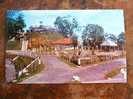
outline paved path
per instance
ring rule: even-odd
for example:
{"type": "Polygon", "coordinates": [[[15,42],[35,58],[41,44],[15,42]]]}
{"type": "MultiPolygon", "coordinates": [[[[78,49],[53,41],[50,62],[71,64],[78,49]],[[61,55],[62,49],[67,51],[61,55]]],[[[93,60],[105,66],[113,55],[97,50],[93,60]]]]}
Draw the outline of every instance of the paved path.
{"type": "Polygon", "coordinates": [[[6,82],[10,82],[15,79],[16,79],[15,69],[14,66],[9,59],[6,59],[6,70],[5,68],[6,72],[6,82]]]}
{"type": "MultiPolygon", "coordinates": [[[[77,68],[72,69],[69,65],[61,61],[55,56],[50,56],[42,55],[41,58],[42,61],[45,66],[44,70],[38,74],[27,79],[21,82],[22,84],[25,83],[64,83],[71,82],[73,80],[73,76],[79,76],[81,81],[81,83],[96,83],[113,82],[125,82],[127,81],[123,79],[123,76],[115,77],[115,79],[111,80],[105,80],[104,78],[104,74],[107,72],[113,70],[111,69],[119,68],[121,65],[126,64],[126,59],[123,58],[104,63],[105,64],[98,64],[90,65],[83,67],[82,66],[77,68]]],[[[23,54],[27,55],[29,55],[25,53],[27,52],[23,52],[23,54]]],[[[20,52],[16,52],[20,54],[22,53],[20,52]]]]}
{"type": "Polygon", "coordinates": [[[22,83],[63,83],[68,82],[72,80],[72,76],[73,74],[72,70],[69,65],[66,64],[60,61],[57,57],[53,56],[41,56],[41,61],[42,59],[43,64],[45,64],[45,66],[46,66],[42,72],[28,79],[23,81],[22,83]]]}
{"type": "Polygon", "coordinates": [[[124,61],[124,59],[120,59],[112,61],[113,62],[107,62],[109,63],[99,65],[97,64],[91,66],[75,68],[75,69],[70,68],[70,66],[62,62],[57,58],[54,56],[42,56],[43,63],[47,65],[46,66],[45,70],[41,72],[41,73],[34,76],[22,82],[23,83],[62,83],[71,82],[73,78],[73,76],[77,76],[80,77],[81,83],[90,83],[97,82],[101,83],[105,82],[108,83],[115,82],[113,83],[119,82],[123,83],[127,81],[123,79],[123,76],[121,76],[118,78],[117,78],[110,80],[105,80],[104,76],[106,72],[111,71],[113,69],[117,68],[121,66],[121,64],[125,64],[124,61]]]}
{"type": "MultiPolygon", "coordinates": [[[[74,72],[74,75],[78,75],[81,79],[82,83],[87,83],[89,81],[94,82],[92,81],[105,80],[104,76],[106,75],[104,74],[114,69],[116,69],[120,67],[121,67],[121,66],[126,64],[126,60],[123,58],[124,59],[119,59],[108,62],[101,64],[95,64],[90,66],[92,67],[86,66],[88,67],[82,68],[82,67],[78,69],[74,72]]],[[[120,80],[120,82],[124,81],[123,82],[127,81],[123,79],[123,76],[119,76],[120,80]]]]}

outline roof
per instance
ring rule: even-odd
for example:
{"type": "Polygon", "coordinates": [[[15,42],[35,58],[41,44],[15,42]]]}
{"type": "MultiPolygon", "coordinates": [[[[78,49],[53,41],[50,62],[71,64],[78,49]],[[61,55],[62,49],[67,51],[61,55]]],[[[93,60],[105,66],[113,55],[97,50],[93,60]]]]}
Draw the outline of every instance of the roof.
{"type": "Polygon", "coordinates": [[[100,45],[103,46],[116,46],[118,45],[114,42],[110,40],[106,40],[100,45]]]}
{"type": "Polygon", "coordinates": [[[57,32],[59,31],[55,28],[48,26],[41,25],[39,26],[31,26],[30,29],[31,30],[34,32],[57,32]]]}

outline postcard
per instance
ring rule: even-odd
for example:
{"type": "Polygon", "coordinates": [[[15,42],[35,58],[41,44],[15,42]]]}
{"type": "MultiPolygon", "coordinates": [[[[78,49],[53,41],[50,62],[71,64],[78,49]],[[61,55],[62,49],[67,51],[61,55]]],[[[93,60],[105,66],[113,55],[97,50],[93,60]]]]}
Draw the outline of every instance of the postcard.
{"type": "Polygon", "coordinates": [[[6,71],[6,83],[27,84],[49,84],[80,83],[127,83],[127,72],[126,55],[125,34],[124,13],[122,9],[103,9],[91,10],[86,10],[8,10],[6,14],[6,28],[7,32],[6,39],[6,57],[5,61],[6,71]]]}

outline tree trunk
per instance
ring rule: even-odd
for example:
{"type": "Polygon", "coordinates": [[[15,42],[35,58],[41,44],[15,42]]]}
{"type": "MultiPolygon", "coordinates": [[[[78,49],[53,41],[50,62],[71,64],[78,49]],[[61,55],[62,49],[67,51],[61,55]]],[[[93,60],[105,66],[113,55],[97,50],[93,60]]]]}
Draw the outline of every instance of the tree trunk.
{"type": "Polygon", "coordinates": [[[92,55],[96,54],[95,53],[95,50],[93,46],[92,48],[92,55]]]}

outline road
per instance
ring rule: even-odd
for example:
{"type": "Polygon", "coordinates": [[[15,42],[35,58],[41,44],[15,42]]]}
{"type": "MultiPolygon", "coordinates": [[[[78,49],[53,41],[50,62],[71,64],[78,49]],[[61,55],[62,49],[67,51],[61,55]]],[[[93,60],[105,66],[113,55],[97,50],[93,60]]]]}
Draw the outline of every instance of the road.
{"type": "MultiPolygon", "coordinates": [[[[126,59],[123,58],[114,60],[112,61],[100,64],[89,65],[84,67],[80,66],[81,67],[73,68],[71,67],[67,64],[59,60],[56,56],[42,55],[41,56],[41,60],[44,65],[45,63],[45,67],[40,73],[33,76],[21,82],[21,84],[34,83],[52,83],[50,84],[57,83],[67,83],[72,81],[73,80],[73,76],[78,76],[80,78],[80,82],[83,83],[105,83],[103,82],[110,83],[116,82],[119,83],[124,83],[127,81],[123,78],[122,74],[118,74],[121,76],[115,77],[115,79],[108,80],[104,79],[104,77],[105,73],[112,70],[113,69],[118,68],[122,65],[125,65],[126,63],[126,59]]],[[[25,55],[28,55],[26,53],[25,51],[25,55]]],[[[20,52],[17,53],[21,54],[20,52]]]]}
{"type": "Polygon", "coordinates": [[[28,79],[23,81],[22,83],[64,83],[70,81],[71,81],[73,73],[72,70],[69,65],[66,64],[62,62],[55,56],[41,56],[41,61],[42,59],[43,65],[44,63],[46,67],[45,67],[43,71],[42,69],[42,72],[34,76],[32,76],[32,77],[28,79]]]}
{"type": "MultiPolygon", "coordinates": [[[[121,67],[121,66],[126,64],[126,60],[123,58],[119,59],[118,59],[104,63],[100,64],[95,64],[90,66],[88,65],[87,67],[83,68],[82,67],[75,71],[74,74],[74,75],[78,75],[80,77],[82,82],[85,83],[99,81],[104,80],[105,82],[105,77],[104,79],[105,73],[106,73],[117,68],[121,67]]],[[[127,81],[123,79],[123,76],[118,76],[114,78],[119,80],[117,81],[119,82],[125,82],[127,81]]],[[[113,82],[114,80],[111,81],[110,79],[110,82],[113,82]]],[[[108,82],[107,80],[106,82],[108,82]]]]}

